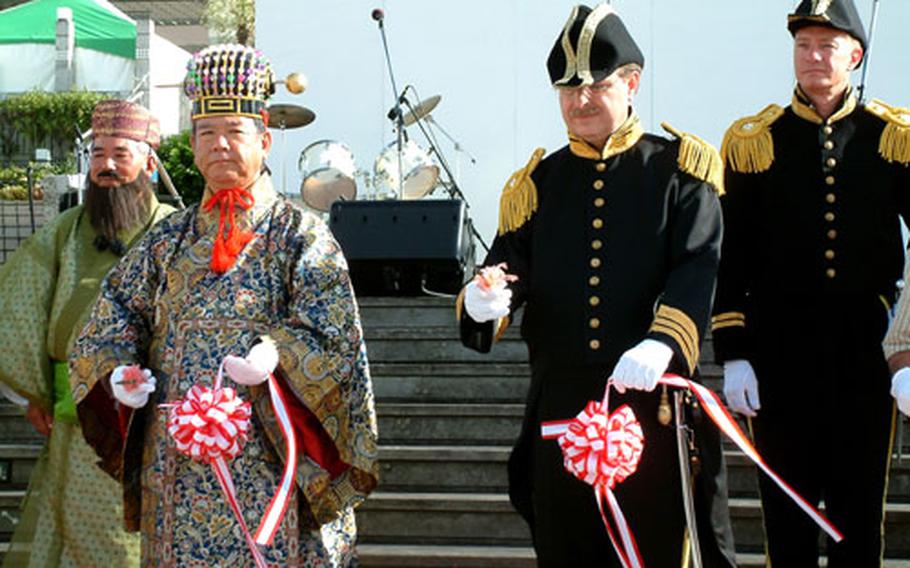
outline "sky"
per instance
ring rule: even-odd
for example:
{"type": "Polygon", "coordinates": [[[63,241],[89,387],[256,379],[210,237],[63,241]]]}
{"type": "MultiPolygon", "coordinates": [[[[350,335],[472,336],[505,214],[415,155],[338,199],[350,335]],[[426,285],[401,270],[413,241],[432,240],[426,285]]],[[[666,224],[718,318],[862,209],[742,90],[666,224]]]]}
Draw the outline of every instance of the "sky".
{"type": "MultiPolygon", "coordinates": [[[[347,144],[359,170],[357,199],[369,199],[375,159],[396,136],[386,114],[395,103],[379,29],[370,14],[375,7],[385,10],[384,23],[395,80],[399,92],[411,84],[408,99],[415,102],[438,94],[442,99],[430,116],[457,144],[436,129],[438,147],[469,206],[469,215],[488,243],[496,230],[500,192],[512,172],[524,165],[537,146],[552,152],[566,144],[566,132],[546,69],[546,58],[576,2],[559,0],[257,0],[257,46],[271,58],[277,76],[299,71],[309,78],[307,91],[293,96],[280,86],[272,102],[302,105],[316,112],[316,121],[305,127],[275,133],[275,145],[269,161],[276,176],[276,187],[298,195],[301,179],[297,161],[305,147],[323,139],[347,144]]],[[[756,113],[770,103],[788,104],[793,89],[792,40],[786,28],[786,17],[796,4],[795,0],[615,0],[611,1],[646,57],[642,86],[633,103],[647,130],[661,132],[660,122],[700,136],[719,147],[725,129],[737,118],[756,113]]],[[[906,23],[910,21],[910,0],[880,0],[867,75],[867,95],[900,107],[910,107],[910,39],[906,35],[906,23]]],[[[409,137],[425,151],[431,146],[416,125],[406,128],[409,137]]],[[[873,0],[855,0],[868,32],[873,0]]],[[[427,199],[449,197],[440,186],[427,199]]]]}

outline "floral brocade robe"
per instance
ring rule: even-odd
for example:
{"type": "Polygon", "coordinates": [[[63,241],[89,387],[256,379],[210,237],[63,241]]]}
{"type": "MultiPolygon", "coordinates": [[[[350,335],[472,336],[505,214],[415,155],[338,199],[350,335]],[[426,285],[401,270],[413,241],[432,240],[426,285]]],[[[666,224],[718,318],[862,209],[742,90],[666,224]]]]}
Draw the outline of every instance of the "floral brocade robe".
{"type": "MultiPolygon", "coordinates": [[[[261,548],[269,566],[346,566],[352,561],[355,532],[353,509],[375,487],[378,478],[376,421],[373,396],[359,316],[341,251],[322,221],[276,196],[266,175],[251,189],[257,203],[250,211],[236,210],[238,227],[255,232],[229,271],[219,275],[208,267],[219,214],[197,207],[175,214],[147,235],[107,278],[91,319],[78,340],[70,363],[74,396],[87,439],[101,456],[103,467],[123,482],[127,525],[142,531],[142,566],[250,566],[252,559],[239,526],[210,467],[179,454],[166,430],[166,413],[157,405],[182,399],[193,384],[213,385],[221,361],[226,354],[245,355],[258,337],[269,334],[278,347],[284,387],[305,408],[346,467],[331,474],[301,449],[297,467],[297,490],[271,546],[261,548]],[[104,383],[114,367],[134,362],[151,369],[157,380],[157,389],[143,409],[130,413],[116,406],[104,383]]],[[[279,484],[283,469],[284,442],[272,411],[266,386],[247,387],[224,380],[253,405],[254,415],[247,444],[229,466],[246,523],[254,532],[279,484]]]]}

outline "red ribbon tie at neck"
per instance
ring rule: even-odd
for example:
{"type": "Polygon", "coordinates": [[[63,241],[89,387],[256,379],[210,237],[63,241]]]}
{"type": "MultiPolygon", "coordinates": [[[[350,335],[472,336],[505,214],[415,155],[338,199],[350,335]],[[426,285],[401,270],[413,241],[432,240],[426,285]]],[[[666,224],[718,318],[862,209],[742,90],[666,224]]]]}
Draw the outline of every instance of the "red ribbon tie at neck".
{"type": "Polygon", "coordinates": [[[252,194],[244,189],[238,187],[218,190],[205,204],[203,208],[207,211],[219,206],[219,216],[217,236],[214,242],[210,266],[213,271],[219,273],[224,273],[233,266],[238,255],[253,237],[253,233],[249,231],[242,231],[237,228],[235,218],[235,207],[239,207],[245,210],[252,208],[255,202],[252,194]],[[225,224],[230,225],[225,239],[225,224]]]}

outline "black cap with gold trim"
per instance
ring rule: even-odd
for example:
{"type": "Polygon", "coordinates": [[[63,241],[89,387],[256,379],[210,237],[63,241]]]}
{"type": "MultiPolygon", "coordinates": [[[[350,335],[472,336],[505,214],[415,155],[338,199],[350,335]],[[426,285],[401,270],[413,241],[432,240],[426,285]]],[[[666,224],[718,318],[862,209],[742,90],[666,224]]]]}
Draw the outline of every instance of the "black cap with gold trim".
{"type": "Polygon", "coordinates": [[[850,35],[859,41],[865,51],[867,47],[867,41],[862,22],[852,0],[802,0],[793,13],[788,15],[788,30],[794,35],[800,29],[810,26],[819,26],[828,27],[842,31],[850,35]]]}
{"type": "Polygon", "coordinates": [[[635,63],[643,67],[645,58],[616,12],[609,4],[603,3],[592,9],[581,4],[575,7],[550,53],[547,62],[551,83],[555,86],[570,86],[587,85],[603,80],[623,65],[635,63]]]}
{"type": "Polygon", "coordinates": [[[275,91],[275,80],[269,60],[258,49],[238,44],[224,44],[207,47],[194,54],[187,65],[187,75],[184,81],[184,91],[192,102],[192,119],[196,119],[211,116],[235,115],[262,118],[261,111],[266,108],[266,101],[275,91]]]}

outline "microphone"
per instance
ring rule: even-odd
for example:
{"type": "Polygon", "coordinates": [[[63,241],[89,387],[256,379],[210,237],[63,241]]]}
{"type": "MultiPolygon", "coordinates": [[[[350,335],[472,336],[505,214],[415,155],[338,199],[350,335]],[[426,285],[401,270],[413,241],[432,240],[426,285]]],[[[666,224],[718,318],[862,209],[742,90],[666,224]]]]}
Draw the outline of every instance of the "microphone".
{"type": "Polygon", "coordinates": [[[372,10],[371,15],[372,19],[378,22],[382,23],[382,22],[384,18],[384,11],[380,8],[376,8],[372,10]]]}
{"type": "Polygon", "coordinates": [[[401,105],[406,102],[406,93],[409,87],[406,87],[402,92],[398,98],[396,104],[388,111],[387,116],[388,119],[394,122],[398,120],[401,115],[401,105]]]}

